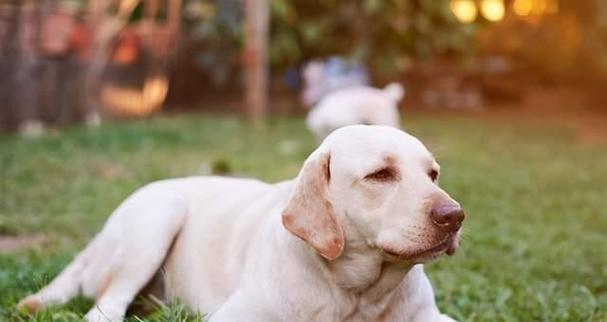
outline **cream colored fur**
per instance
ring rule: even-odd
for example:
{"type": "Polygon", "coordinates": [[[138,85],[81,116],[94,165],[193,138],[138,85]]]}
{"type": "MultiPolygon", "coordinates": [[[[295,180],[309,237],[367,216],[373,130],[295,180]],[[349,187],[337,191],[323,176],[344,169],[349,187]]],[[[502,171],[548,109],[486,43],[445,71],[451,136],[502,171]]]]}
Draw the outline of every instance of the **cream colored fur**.
{"type": "Polygon", "coordinates": [[[337,90],[327,94],[312,108],[307,117],[306,123],[311,132],[315,134],[318,139],[322,139],[335,130],[344,126],[360,124],[375,125],[384,125],[398,128],[400,124],[400,120],[398,104],[404,95],[404,88],[399,83],[391,83],[382,89],[366,86],[356,86],[337,90]]]}
{"type": "Polygon", "coordinates": [[[430,210],[435,202],[455,203],[428,175],[439,167],[423,144],[410,135],[390,127],[360,125],[342,128],[330,135],[307,159],[298,177],[292,181],[270,184],[254,180],[216,177],[194,177],[160,181],[141,188],[119,206],[96,237],[55,280],[37,293],[24,299],[18,306],[33,311],[51,304],[63,304],[79,293],[95,299],[95,304],[86,317],[89,322],[121,321],[129,305],[146,284],[155,279],[164,284],[166,299],[178,299],[193,310],[209,314],[209,322],[445,322],[454,320],[439,312],[435,304],[433,291],[421,264],[446,252],[448,248],[457,246],[458,233],[444,234],[429,219],[430,210]],[[389,168],[390,176],[380,172],[389,168]]]}

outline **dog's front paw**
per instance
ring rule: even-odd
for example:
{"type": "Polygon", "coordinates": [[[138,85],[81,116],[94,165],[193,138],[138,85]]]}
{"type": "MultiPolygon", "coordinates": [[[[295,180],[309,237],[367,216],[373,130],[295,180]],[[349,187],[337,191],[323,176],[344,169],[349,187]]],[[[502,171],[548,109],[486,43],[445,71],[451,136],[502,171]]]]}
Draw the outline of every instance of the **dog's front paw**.
{"type": "Polygon", "coordinates": [[[113,312],[113,310],[109,309],[103,309],[97,306],[95,306],[86,314],[85,319],[88,322],[119,322],[123,321],[123,314],[117,312],[113,312]]]}
{"type": "Polygon", "coordinates": [[[34,314],[42,308],[43,304],[41,300],[38,295],[31,295],[21,300],[17,305],[17,310],[21,312],[30,314],[34,314]]]}

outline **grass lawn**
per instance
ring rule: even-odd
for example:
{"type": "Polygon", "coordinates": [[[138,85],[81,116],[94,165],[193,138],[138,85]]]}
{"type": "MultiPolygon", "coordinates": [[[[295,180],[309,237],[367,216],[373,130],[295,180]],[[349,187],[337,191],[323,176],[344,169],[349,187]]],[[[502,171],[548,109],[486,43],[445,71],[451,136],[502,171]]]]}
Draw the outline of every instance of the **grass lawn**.
{"type": "MultiPolygon", "coordinates": [[[[607,321],[607,143],[581,144],[570,129],[553,122],[543,124],[440,115],[420,114],[407,117],[406,126],[435,152],[442,166],[441,184],[468,210],[462,247],[455,257],[442,258],[426,267],[437,292],[439,308],[462,321],[607,321]]],[[[230,168],[234,174],[273,181],[293,177],[315,144],[300,119],[274,119],[266,131],[255,132],[234,118],[184,115],[173,117],[161,117],[139,122],[111,124],[92,130],[80,128],[69,129],[38,139],[23,139],[12,136],[0,136],[0,238],[10,241],[18,236],[35,241],[33,248],[0,249],[0,321],[30,321],[13,310],[17,300],[48,282],[95,233],[118,203],[137,187],[155,179],[209,173],[211,167],[230,168]]],[[[51,308],[37,315],[33,321],[77,321],[88,310],[89,301],[78,299],[63,308],[51,308]]],[[[178,304],[172,304],[145,318],[129,317],[133,321],[196,321],[178,304]]]]}

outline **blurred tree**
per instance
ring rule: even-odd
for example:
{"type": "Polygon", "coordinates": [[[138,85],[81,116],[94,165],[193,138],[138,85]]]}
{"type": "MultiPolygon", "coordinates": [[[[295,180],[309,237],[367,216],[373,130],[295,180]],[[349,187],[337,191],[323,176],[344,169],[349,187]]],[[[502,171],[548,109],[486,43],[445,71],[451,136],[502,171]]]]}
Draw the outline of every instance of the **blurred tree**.
{"type": "Polygon", "coordinates": [[[0,110],[0,128],[12,130],[19,128],[25,133],[40,133],[44,127],[43,123],[53,126],[84,119],[91,124],[97,124],[103,111],[117,111],[122,115],[139,116],[148,114],[163,103],[168,89],[168,64],[173,54],[180,30],[181,14],[181,0],[12,0],[8,3],[0,3],[0,93],[0,101],[6,102],[0,110]],[[133,78],[134,70],[139,76],[135,83],[122,86],[133,78]],[[121,66],[124,71],[132,67],[128,73],[115,73],[121,66]]]}
{"type": "MultiPolygon", "coordinates": [[[[373,70],[381,74],[403,71],[410,67],[414,60],[427,59],[440,55],[466,56],[473,52],[473,34],[475,27],[459,23],[453,16],[449,8],[449,0],[359,0],[355,1],[341,0],[269,0],[271,17],[270,28],[269,62],[272,70],[280,72],[311,59],[339,54],[369,64],[373,70]]],[[[241,11],[237,0],[188,0],[185,5],[186,11],[187,28],[192,31],[194,41],[205,43],[216,43],[221,38],[222,45],[215,49],[205,46],[209,51],[200,54],[205,67],[214,68],[216,75],[224,75],[230,68],[225,65],[235,62],[226,55],[226,46],[235,51],[242,47],[243,41],[241,11]],[[223,53],[213,55],[213,51],[223,53]]],[[[219,80],[226,80],[226,76],[218,76],[219,80]]]]}
{"type": "Polygon", "coordinates": [[[95,124],[99,118],[98,114],[102,109],[98,106],[102,104],[108,107],[116,114],[128,116],[140,116],[148,114],[159,107],[164,100],[168,86],[166,74],[168,61],[177,36],[179,32],[181,8],[181,0],[118,0],[113,2],[104,0],[88,0],[89,23],[93,32],[92,52],[85,84],[88,111],[87,122],[95,124]],[[120,83],[130,78],[109,80],[108,71],[115,65],[137,65],[141,65],[144,74],[139,86],[126,88],[120,83]],[[140,50],[145,52],[147,60],[142,60],[139,55],[140,50]]]}
{"type": "Polygon", "coordinates": [[[388,73],[402,71],[412,66],[413,60],[422,60],[445,54],[458,56],[471,53],[473,49],[472,38],[474,26],[463,25],[454,18],[449,8],[449,0],[391,0],[387,1],[373,0],[354,1],[336,0],[307,1],[302,0],[272,0],[272,38],[270,56],[273,66],[279,68],[321,56],[340,54],[363,61],[370,65],[371,69],[379,73],[388,73]]]}
{"type": "Polygon", "coordinates": [[[41,113],[36,110],[40,104],[39,97],[35,95],[39,84],[37,75],[39,68],[39,58],[37,54],[37,43],[39,39],[36,31],[40,28],[42,11],[48,10],[49,1],[39,2],[30,2],[19,0],[13,0],[0,7],[0,102],[4,102],[0,110],[0,129],[14,130],[19,127],[26,127],[33,132],[39,132],[41,113]]]}

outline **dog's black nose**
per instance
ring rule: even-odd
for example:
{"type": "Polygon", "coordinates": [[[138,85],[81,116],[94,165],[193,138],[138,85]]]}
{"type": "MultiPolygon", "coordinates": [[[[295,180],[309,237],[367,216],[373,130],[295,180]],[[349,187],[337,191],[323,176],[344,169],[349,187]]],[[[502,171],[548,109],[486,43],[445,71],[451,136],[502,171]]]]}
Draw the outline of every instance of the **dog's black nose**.
{"type": "Polygon", "coordinates": [[[452,232],[458,230],[461,226],[465,216],[463,209],[458,205],[452,202],[447,203],[439,203],[434,205],[431,210],[430,215],[432,222],[437,226],[444,230],[452,232]]]}

